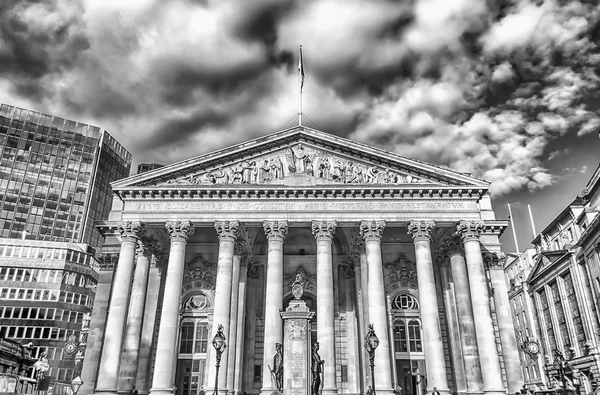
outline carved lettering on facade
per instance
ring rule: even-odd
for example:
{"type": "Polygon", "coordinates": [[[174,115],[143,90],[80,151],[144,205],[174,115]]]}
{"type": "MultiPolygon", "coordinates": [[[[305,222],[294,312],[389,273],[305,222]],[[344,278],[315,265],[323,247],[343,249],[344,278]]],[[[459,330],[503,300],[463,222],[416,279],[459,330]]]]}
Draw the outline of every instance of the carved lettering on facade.
{"type": "Polygon", "coordinates": [[[380,211],[405,212],[412,211],[452,211],[469,209],[464,202],[407,202],[373,201],[349,202],[317,200],[305,202],[293,201],[285,202],[246,201],[242,202],[228,201],[161,203],[136,203],[134,210],[148,212],[183,211],[219,211],[223,212],[232,211],[306,211],[322,212],[337,211],[345,212],[358,211],[362,212],[375,210],[380,211]]]}

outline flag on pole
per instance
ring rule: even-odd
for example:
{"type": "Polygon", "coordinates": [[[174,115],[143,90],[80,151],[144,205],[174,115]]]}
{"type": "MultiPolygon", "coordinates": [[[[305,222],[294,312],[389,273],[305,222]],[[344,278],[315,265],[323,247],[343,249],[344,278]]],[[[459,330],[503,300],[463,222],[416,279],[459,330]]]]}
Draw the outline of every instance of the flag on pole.
{"type": "Polygon", "coordinates": [[[299,57],[298,70],[300,77],[300,91],[302,91],[304,80],[305,75],[304,70],[302,52],[302,46],[300,46],[299,53],[299,57]]]}

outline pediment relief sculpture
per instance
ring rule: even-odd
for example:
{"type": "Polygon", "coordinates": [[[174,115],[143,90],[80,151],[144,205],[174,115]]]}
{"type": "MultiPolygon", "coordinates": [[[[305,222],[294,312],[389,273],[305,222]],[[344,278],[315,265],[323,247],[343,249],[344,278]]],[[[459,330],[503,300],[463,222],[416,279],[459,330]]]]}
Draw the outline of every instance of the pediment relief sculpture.
{"type": "Polygon", "coordinates": [[[427,180],[390,168],[347,157],[343,157],[334,153],[297,143],[266,154],[244,159],[232,164],[220,166],[215,166],[160,183],[159,185],[200,185],[223,184],[276,184],[284,185],[289,181],[297,180],[294,184],[418,184],[430,183],[427,180]]]}

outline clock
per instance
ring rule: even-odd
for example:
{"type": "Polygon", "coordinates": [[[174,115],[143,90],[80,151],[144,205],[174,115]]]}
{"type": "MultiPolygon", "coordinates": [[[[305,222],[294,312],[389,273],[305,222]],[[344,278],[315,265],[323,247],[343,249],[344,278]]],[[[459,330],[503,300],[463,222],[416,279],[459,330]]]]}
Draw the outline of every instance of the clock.
{"type": "Polygon", "coordinates": [[[532,355],[533,356],[537,355],[539,352],[539,344],[535,341],[528,341],[524,346],[525,351],[532,355]]]}
{"type": "Polygon", "coordinates": [[[68,342],[64,347],[64,352],[68,355],[73,355],[77,350],[77,344],[74,342],[68,342]]]}

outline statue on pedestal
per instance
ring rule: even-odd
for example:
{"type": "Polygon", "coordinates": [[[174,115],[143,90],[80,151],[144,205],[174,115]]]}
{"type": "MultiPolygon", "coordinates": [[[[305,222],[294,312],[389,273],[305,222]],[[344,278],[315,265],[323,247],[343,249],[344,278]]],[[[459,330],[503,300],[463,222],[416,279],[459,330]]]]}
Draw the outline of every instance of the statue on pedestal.
{"type": "Polygon", "coordinates": [[[324,382],[323,377],[323,365],[325,361],[321,359],[320,355],[318,353],[319,348],[319,344],[317,341],[312,348],[312,368],[311,366],[312,376],[311,395],[320,395],[323,387],[324,382]]]}
{"type": "Polygon", "coordinates": [[[283,390],[283,347],[281,343],[276,343],[276,353],[273,358],[273,369],[268,365],[269,371],[270,369],[271,376],[276,385],[277,390],[281,393],[283,390]]]}

